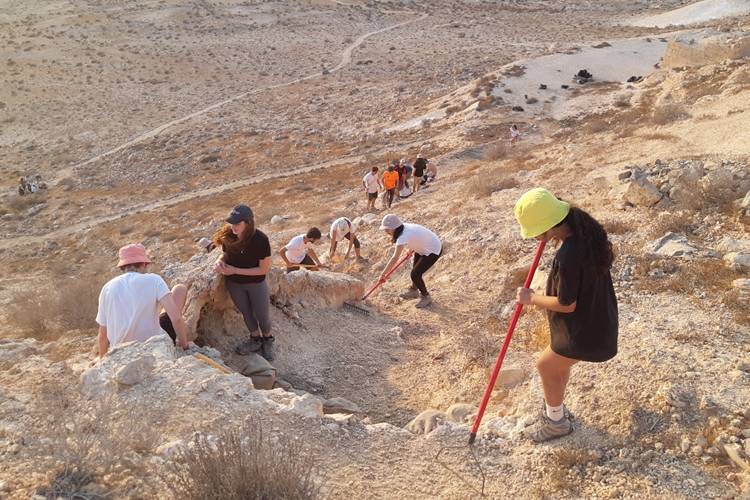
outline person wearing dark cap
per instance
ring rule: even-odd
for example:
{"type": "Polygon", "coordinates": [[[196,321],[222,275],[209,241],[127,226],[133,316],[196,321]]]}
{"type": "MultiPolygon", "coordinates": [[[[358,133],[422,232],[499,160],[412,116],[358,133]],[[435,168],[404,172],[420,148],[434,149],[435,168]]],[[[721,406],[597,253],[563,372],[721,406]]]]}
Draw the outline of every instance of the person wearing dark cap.
{"type": "Polygon", "coordinates": [[[251,337],[237,347],[237,353],[244,356],[255,351],[269,361],[274,360],[273,349],[274,338],[271,332],[270,307],[270,297],[266,277],[271,265],[271,247],[268,237],[261,231],[256,228],[252,210],[246,205],[239,205],[234,208],[226,219],[226,224],[214,234],[214,244],[222,249],[223,254],[215,263],[215,271],[225,276],[225,284],[230,297],[241,313],[251,337]]]}

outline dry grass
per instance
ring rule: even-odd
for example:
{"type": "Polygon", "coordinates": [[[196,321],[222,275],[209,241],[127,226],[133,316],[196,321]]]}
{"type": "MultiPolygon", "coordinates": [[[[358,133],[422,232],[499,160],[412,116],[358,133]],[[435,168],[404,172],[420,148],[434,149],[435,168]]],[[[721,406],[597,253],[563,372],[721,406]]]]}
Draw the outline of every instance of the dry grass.
{"type": "Polygon", "coordinates": [[[655,108],[652,114],[652,122],[658,125],[665,125],[690,118],[690,115],[685,106],[681,104],[674,103],[672,104],[665,104],[655,108]]]}
{"type": "Polygon", "coordinates": [[[671,213],[665,213],[658,216],[652,223],[650,227],[650,236],[659,238],[670,232],[678,234],[689,234],[694,228],[692,215],[686,211],[671,213]]]}
{"type": "Polygon", "coordinates": [[[679,137],[672,134],[664,133],[648,133],[646,134],[639,135],[639,138],[646,140],[660,141],[667,142],[675,142],[679,141],[679,137]]]}
{"type": "Polygon", "coordinates": [[[508,176],[504,176],[497,178],[489,178],[488,175],[479,173],[465,184],[467,193],[478,199],[489,197],[494,193],[502,190],[514,188],[520,186],[516,178],[508,176]]]}
{"type": "Polygon", "coordinates": [[[495,161],[506,158],[508,155],[508,151],[509,145],[505,142],[497,142],[486,149],[484,156],[485,159],[489,161],[495,161]]]}
{"type": "Polygon", "coordinates": [[[633,231],[634,227],[633,224],[627,222],[622,220],[616,219],[611,219],[602,221],[604,228],[608,234],[621,235],[633,231]]]}
{"type": "Polygon", "coordinates": [[[157,423],[149,417],[146,410],[138,405],[128,405],[116,398],[104,398],[90,402],[79,399],[76,394],[69,394],[63,381],[57,384],[50,384],[41,396],[39,410],[42,417],[46,419],[46,428],[52,439],[39,448],[38,464],[49,472],[49,483],[39,487],[36,493],[50,499],[65,498],[104,498],[110,495],[100,496],[87,491],[89,485],[116,471],[134,476],[144,476],[143,464],[146,456],[150,455],[158,442],[159,436],[157,423]]]}
{"type": "Polygon", "coordinates": [[[258,420],[251,420],[243,431],[227,428],[220,431],[215,441],[200,433],[193,440],[190,447],[184,447],[178,454],[176,460],[168,465],[162,475],[166,487],[177,498],[188,500],[202,500],[208,498],[220,498],[230,500],[262,500],[274,498],[292,499],[313,499],[318,497],[320,488],[315,480],[316,466],[312,455],[304,450],[299,441],[282,435],[276,440],[263,433],[263,427],[258,420]]]}
{"type": "Polygon", "coordinates": [[[14,213],[20,213],[25,211],[36,205],[43,203],[47,201],[47,195],[46,190],[32,194],[21,195],[15,194],[11,195],[7,203],[7,207],[14,213]]]}
{"type": "Polygon", "coordinates": [[[98,305],[98,299],[101,288],[112,276],[114,270],[108,270],[106,264],[92,265],[93,273],[72,278],[67,276],[55,276],[52,281],[59,286],[50,290],[47,295],[36,292],[25,292],[16,296],[8,308],[9,318],[24,334],[39,340],[53,340],[66,331],[77,329],[94,328],[98,305]]]}

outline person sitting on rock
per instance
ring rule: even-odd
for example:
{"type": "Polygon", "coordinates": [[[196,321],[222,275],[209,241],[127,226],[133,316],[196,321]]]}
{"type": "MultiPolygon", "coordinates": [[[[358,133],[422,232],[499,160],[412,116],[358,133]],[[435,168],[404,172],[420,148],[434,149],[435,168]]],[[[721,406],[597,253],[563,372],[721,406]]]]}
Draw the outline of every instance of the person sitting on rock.
{"type": "Polygon", "coordinates": [[[361,255],[361,244],[355,233],[357,228],[347,217],[340,217],[332,223],[329,234],[331,241],[329,253],[329,261],[332,261],[336,251],[338,240],[345,239],[349,241],[348,248],[344,259],[347,260],[353,247],[357,260],[364,260],[361,255]]]}
{"type": "Polygon", "coordinates": [[[250,334],[249,339],[237,346],[236,352],[242,356],[260,351],[261,356],[271,362],[274,358],[273,348],[274,338],[271,332],[270,295],[266,277],[271,265],[271,248],[269,238],[255,226],[254,214],[249,206],[242,204],[232,210],[226,220],[226,224],[215,233],[213,240],[215,245],[224,251],[215,264],[214,270],[224,276],[226,289],[233,302],[241,313],[250,334]]]}
{"type": "Polygon", "coordinates": [[[426,181],[432,181],[436,180],[438,171],[437,166],[434,161],[428,160],[427,162],[426,173],[425,177],[426,181]]]}
{"type": "Polygon", "coordinates": [[[183,285],[177,285],[170,290],[161,276],[146,271],[151,262],[143,245],[139,244],[130,244],[119,249],[119,261],[117,265],[123,273],[105,284],[100,292],[96,320],[99,326],[98,336],[99,356],[103,357],[108,351],[110,346],[133,341],[144,341],[153,336],[163,333],[163,329],[160,325],[160,309],[164,309],[171,324],[173,341],[181,348],[188,348],[187,329],[182,313],[188,289],[183,285]]]}
{"type": "Polygon", "coordinates": [[[551,342],[538,359],[536,365],[541,378],[544,395],[544,411],[539,422],[527,434],[534,442],[542,442],[569,434],[573,429],[569,416],[564,407],[563,400],[572,366],[580,361],[605,362],[617,354],[618,322],[618,306],[610,272],[614,257],[612,246],[602,225],[584,211],[558,199],[546,189],[536,188],[524,194],[516,203],[514,211],[521,228],[521,236],[547,242],[555,240],[561,243],[552,263],[545,294],[537,294],[530,288],[520,288],[517,293],[517,302],[524,305],[534,305],[546,310],[551,334],[551,342]]]}
{"type": "Polygon", "coordinates": [[[319,244],[322,237],[320,230],[316,227],[311,227],[306,234],[301,234],[291,239],[287,244],[279,250],[279,254],[287,265],[287,272],[291,272],[300,269],[300,267],[305,267],[310,270],[314,271],[328,266],[322,264],[311,245],[315,245],[319,244]]]}
{"type": "Polygon", "coordinates": [[[423,279],[423,274],[434,265],[442,254],[442,242],[435,233],[421,225],[402,222],[399,217],[393,214],[388,214],[383,218],[380,228],[390,235],[394,246],[394,251],[392,256],[381,273],[380,280],[384,281],[387,274],[397,263],[405,247],[414,252],[413,263],[411,274],[412,286],[405,292],[399,296],[404,299],[421,299],[416,305],[417,309],[428,307],[432,302],[423,279]]]}

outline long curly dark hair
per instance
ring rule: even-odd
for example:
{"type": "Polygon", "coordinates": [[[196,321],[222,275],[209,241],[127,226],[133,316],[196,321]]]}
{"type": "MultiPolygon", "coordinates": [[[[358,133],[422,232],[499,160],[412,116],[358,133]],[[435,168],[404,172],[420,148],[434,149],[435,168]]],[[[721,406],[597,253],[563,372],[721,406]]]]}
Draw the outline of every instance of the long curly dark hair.
{"type": "Polygon", "coordinates": [[[224,224],[213,236],[213,241],[216,246],[221,248],[226,252],[236,253],[245,247],[247,243],[253,236],[256,230],[254,220],[250,219],[251,220],[246,220],[247,226],[240,239],[233,233],[231,224],[224,224]]]}
{"type": "Polygon", "coordinates": [[[581,257],[584,263],[594,268],[598,274],[605,273],[610,269],[614,261],[615,257],[611,242],[609,241],[607,233],[601,224],[585,211],[577,207],[571,207],[569,213],[556,227],[566,223],[573,233],[584,244],[580,246],[580,251],[584,253],[581,257]]]}

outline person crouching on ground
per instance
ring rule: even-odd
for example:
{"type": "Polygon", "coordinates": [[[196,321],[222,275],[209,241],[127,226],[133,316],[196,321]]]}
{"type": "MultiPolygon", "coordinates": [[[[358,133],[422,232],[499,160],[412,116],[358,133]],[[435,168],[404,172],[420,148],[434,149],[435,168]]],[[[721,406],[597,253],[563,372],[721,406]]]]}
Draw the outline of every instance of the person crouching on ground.
{"type": "Polygon", "coordinates": [[[383,173],[382,182],[384,190],[384,206],[391,208],[397,189],[399,181],[399,176],[392,165],[387,168],[387,171],[383,173]]]}
{"type": "Polygon", "coordinates": [[[100,293],[96,320],[99,326],[98,333],[98,355],[102,357],[108,352],[109,347],[132,341],[144,341],[163,332],[160,322],[160,310],[164,307],[172,332],[172,339],[179,348],[188,348],[187,329],[182,313],[188,289],[183,285],[176,285],[171,291],[161,276],[146,272],[151,261],[143,244],[131,244],[120,248],[118,265],[122,273],[105,284],[100,293]]]}
{"type": "Polygon", "coordinates": [[[404,299],[421,299],[416,305],[417,308],[424,308],[430,305],[432,301],[423,279],[423,274],[434,265],[442,254],[442,243],[436,234],[423,226],[417,224],[403,223],[395,214],[388,214],[383,218],[380,228],[390,235],[394,246],[394,252],[381,274],[381,281],[397,263],[405,246],[414,252],[413,265],[411,273],[412,286],[405,292],[399,296],[404,299]]]}
{"type": "Polygon", "coordinates": [[[309,229],[307,233],[296,236],[289,241],[286,246],[282,247],[278,252],[287,266],[287,272],[298,270],[303,266],[313,271],[323,268],[328,267],[320,262],[319,258],[315,252],[311,245],[315,245],[319,244],[322,237],[320,230],[316,227],[309,229]]]}
{"type": "Polygon", "coordinates": [[[367,210],[375,210],[375,204],[381,184],[378,175],[378,166],[373,166],[370,172],[365,175],[362,180],[367,199],[367,210]]]}
{"type": "Polygon", "coordinates": [[[253,211],[246,205],[239,205],[234,208],[226,219],[226,224],[214,234],[214,243],[224,251],[215,264],[214,270],[224,276],[226,289],[233,302],[242,315],[251,336],[236,348],[236,352],[241,355],[247,355],[251,353],[258,353],[270,362],[274,359],[273,349],[274,338],[271,332],[270,297],[266,277],[271,265],[271,247],[268,237],[261,231],[256,229],[253,211]]]}
{"type": "Polygon", "coordinates": [[[597,362],[607,361],[616,355],[618,334],[618,306],[610,272],[614,259],[612,246],[602,225],[581,209],[559,200],[547,190],[538,188],[525,193],[517,202],[514,210],[524,238],[561,242],[552,264],[544,295],[534,293],[532,289],[520,288],[517,293],[517,302],[546,309],[551,333],[551,344],[543,351],[536,364],[542,383],[545,401],[541,422],[527,434],[533,441],[541,442],[569,434],[573,429],[563,401],[572,366],[580,361],[597,362]]]}
{"type": "Polygon", "coordinates": [[[357,227],[347,217],[340,217],[332,223],[329,234],[331,241],[329,253],[329,261],[333,261],[337,246],[339,240],[345,239],[349,241],[348,249],[345,256],[345,260],[349,258],[352,248],[354,248],[356,259],[360,261],[364,260],[361,255],[361,245],[356,235],[357,227]]]}

